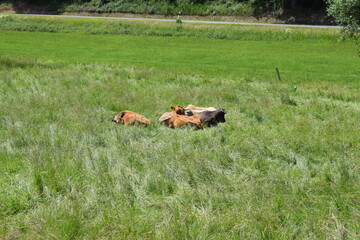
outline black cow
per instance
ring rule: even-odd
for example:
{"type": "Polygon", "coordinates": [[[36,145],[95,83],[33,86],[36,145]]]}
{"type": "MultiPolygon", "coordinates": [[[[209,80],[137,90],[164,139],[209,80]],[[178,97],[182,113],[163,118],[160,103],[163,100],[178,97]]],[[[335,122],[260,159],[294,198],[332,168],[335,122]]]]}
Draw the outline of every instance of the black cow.
{"type": "Polygon", "coordinates": [[[225,116],[226,112],[225,109],[224,109],[221,108],[214,111],[207,111],[201,112],[199,116],[200,120],[203,124],[207,124],[209,127],[214,126],[221,122],[225,122],[225,116]]]}

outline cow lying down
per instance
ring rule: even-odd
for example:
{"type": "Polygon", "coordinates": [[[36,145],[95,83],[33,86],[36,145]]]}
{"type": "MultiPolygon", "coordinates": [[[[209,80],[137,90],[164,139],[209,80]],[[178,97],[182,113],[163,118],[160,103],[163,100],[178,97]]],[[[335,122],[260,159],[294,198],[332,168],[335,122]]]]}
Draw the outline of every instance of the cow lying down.
{"type": "Polygon", "coordinates": [[[212,107],[206,108],[199,107],[192,105],[188,105],[187,108],[183,108],[181,105],[177,105],[179,106],[173,107],[172,106],[173,112],[167,112],[162,115],[159,119],[159,122],[162,122],[169,126],[166,122],[169,119],[174,115],[172,115],[175,111],[175,114],[183,116],[188,116],[197,117],[203,125],[206,124],[209,126],[216,126],[217,124],[221,122],[225,122],[225,115],[226,113],[225,109],[219,108],[221,109],[216,109],[212,107]]]}
{"type": "Polygon", "coordinates": [[[166,125],[171,128],[175,128],[180,127],[186,125],[194,126],[198,129],[203,129],[202,124],[200,120],[197,116],[189,116],[185,114],[185,110],[181,105],[177,105],[179,106],[173,107],[170,108],[174,111],[164,113],[159,119],[159,121],[164,123],[166,125]]]}
{"type": "Polygon", "coordinates": [[[209,107],[208,108],[198,107],[190,104],[184,109],[189,110],[194,114],[198,114],[205,111],[215,111],[216,109],[217,108],[209,107]]]}
{"type": "MultiPolygon", "coordinates": [[[[175,107],[171,107],[172,110],[175,111],[176,114],[181,115],[191,116],[194,115],[191,110],[187,110],[180,105],[179,105],[175,107]]],[[[172,112],[166,112],[159,118],[159,122],[163,122],[169,118],[170,118],[172,112]]]]}
{"type": "Polygon", "coordinates": [[[215,126],[219,123],[221,122],[225,122],[225,116],[226,112],[225,109],[219,108],[220,109],[216,109],[212,107],[205,108],[201,107],[198,107],[190,104],[184,109],[189,110],[195,115],[198,116],[203,124],[206,124],[211,127],[211,126],[215,126]]]}
{"type": "Polygon", "coordinates": [[[140,114],[129,111],[125,110],[127,111],[121,111],[119,114],[114,117],[112,121],[116,123],[120,123],[126,125],[133,125],[137,124],[146,125],[146,126],[150,124],[150,120],[141,115],[140,114]]]}

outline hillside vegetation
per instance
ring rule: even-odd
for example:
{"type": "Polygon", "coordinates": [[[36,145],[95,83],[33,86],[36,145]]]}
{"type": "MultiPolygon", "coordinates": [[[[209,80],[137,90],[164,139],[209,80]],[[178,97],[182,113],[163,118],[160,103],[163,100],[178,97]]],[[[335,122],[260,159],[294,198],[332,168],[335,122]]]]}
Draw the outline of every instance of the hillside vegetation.
{"type": "Polygon", "coordinates": [[[181,31],[176,24],[142,24],[123,21],[81,20],[12,17],[0,19],[0,207],[0,236],[4,239],[279,239],[358,239],[360,235],[360,174],[359,114],[360,110],[359,60],[350,41],[339,42],[332,30],[291,29],[275,28],[271,31],[260,27],[236,27],[183,24],[181,31]],[[226,122],[217,127],[196,131],[190,128],[170,129],[157,123],[157,118],[174,104],[193,105],[227,108],[226,122]],[[124,108],[140,113],[152,120],[150,127],[126,127],[112,123],[111,118],[124,108]],[[224,39],[209,38],[206,33],[230,36],[224,39]],[[277,79],[274,67],[280,68],[282,80],[277,79]]]}
{"type": "Polygon", "coordinates": [[[156,14],[177,16],[178,14],[185,15],[216,16],[241,16],[270,17],[297,22],[302,21],[313,22],[330,21],[326,16],[326,5],[324,0],[272,0],[268,1],[258,0],[134,0],[52,0],[48,1],[40,0],[7,0],[7,2],[13,5],[15,11],[20,12],[32,12],[55,11],[60,13],[65,12],[105,13],[121,13],[144,14],[156,14]]]}

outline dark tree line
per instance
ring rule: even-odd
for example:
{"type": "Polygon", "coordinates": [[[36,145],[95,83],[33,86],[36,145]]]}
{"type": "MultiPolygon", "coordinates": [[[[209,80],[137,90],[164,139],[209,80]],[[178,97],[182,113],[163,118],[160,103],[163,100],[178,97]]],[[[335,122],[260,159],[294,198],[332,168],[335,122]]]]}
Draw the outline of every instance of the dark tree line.
{"type": "MultiPolygon", "coordinates": [[[[296,9],[294,10],[308,9],[317,10],[325,7],[325,0],[231,0],[234,2],[249,2],[256,8],[263,11],[285,9],[296,9]]],[[[34,4],[49,4],[58,5],[70,3],[75,3],[79,4],[84,3],[91,2],[91,0],[24,0],[22,1],[34,4]]],[[[204,4],[213,2],[217,2],[221,3],[226,4],[227,0],[186,0],[189,2],[196,4],[204,4]]],[[[110,2],[126,2],[132,0],[99,0],[95,2],[99,5],[106,4],[110,2]]],[[[180,0],[164,0],[172,4],[177,4],[180,0]]],[[[151,0],[143,0],[143,2],[151,2],[151,0]]]]}

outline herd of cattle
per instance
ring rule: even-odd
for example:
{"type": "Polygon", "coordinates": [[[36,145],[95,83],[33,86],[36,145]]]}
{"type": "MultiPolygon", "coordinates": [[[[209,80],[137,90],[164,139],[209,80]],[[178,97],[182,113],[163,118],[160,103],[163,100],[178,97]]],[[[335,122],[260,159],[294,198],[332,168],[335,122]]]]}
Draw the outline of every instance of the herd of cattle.
{"type": "MultiPolygon", "coordinates": [[[[185,108],[180,105],[175,107],[171,107],[172,111],[170,112],[166,112],[159,118],[159,122],[162,123],[171,128],[175,128],[180,127],[186,125],[194,126],[198,129],[203,129],[203,125],[214,126],[221,122],[225,122],[225,118],[226,110],[221,108],[217,109],[212,107],[204,108],[195,106],[190,104],[185,108]]],[[[130,125],[141,124],[146,126],[150,124],[150,120],[139,114],[131,111],[122,111],[113,118],[113,122],[122,124],[126,125],[130,125]]]]}

